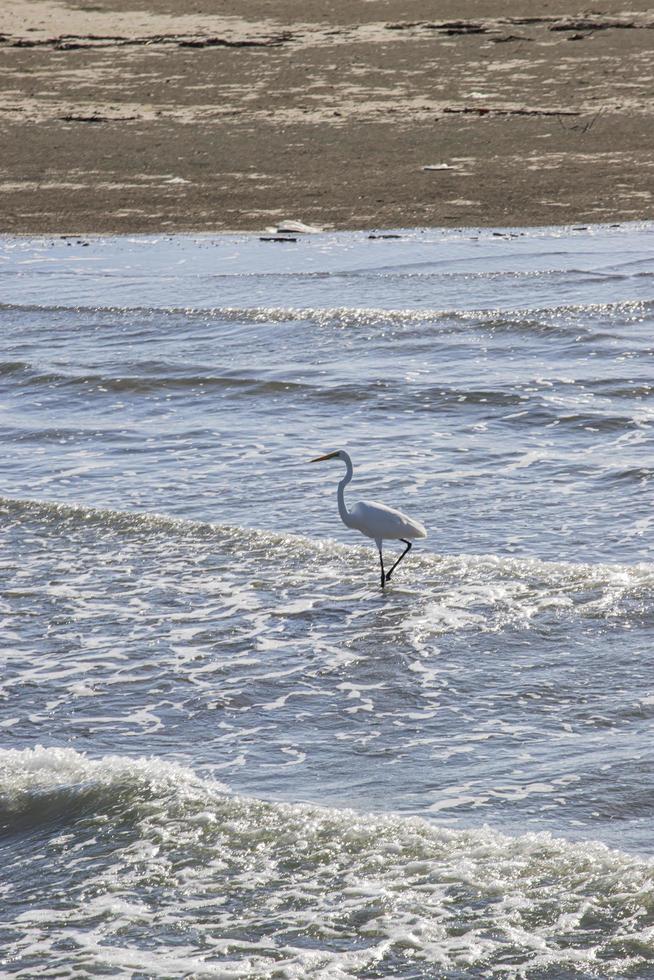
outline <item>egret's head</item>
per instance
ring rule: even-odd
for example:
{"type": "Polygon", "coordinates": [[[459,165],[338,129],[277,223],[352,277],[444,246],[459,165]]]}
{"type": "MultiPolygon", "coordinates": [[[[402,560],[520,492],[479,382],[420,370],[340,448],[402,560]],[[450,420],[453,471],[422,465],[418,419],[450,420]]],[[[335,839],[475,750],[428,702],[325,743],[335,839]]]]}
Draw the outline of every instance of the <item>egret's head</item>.
{"type": "Polygon", "coordinates": [[[324,461],[334,459],[339,459],[345,462],[347,454],[343,450],[338,450],[316,458],[309,461],[311,463],[320,461],[324,461]]]}

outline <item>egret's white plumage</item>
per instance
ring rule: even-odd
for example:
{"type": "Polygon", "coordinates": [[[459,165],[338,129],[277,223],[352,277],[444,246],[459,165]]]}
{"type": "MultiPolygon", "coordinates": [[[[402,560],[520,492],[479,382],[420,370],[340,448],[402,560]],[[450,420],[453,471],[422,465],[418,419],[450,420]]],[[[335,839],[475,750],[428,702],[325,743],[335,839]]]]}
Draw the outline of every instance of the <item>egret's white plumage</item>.
{"type": "Polygon", "coordinates": [[[333,459],[339,459],[346,464],[346,474],[339,483],[337,497],[340,516],[346,526],[354,528],[375,541],[380,555],[382,589],[390,578],[393,571],[410,549],[412,539],[427,537],[427,531],[423,525],[397,510],[380,503],[371,501],[360,501],[349,510],[345,505],[344,496],[345,486],[352,480],[353,466],[349,454],[342,449],[311,460],[311,462],[333,459]],[[384,540],[399,540],[404,542],[407,546],[388,572],[384,571],[382,548],[384,540]]]}
{"type": "Polygon", "coordinates": [[[426,537],[427,532],[423,525],[399,511],[378,502],[366,501],[360,501],[352,507],[349,513],[349,525],[369,537],[375,539],[379,538],[383,539],[422,538],[426,537]]]}

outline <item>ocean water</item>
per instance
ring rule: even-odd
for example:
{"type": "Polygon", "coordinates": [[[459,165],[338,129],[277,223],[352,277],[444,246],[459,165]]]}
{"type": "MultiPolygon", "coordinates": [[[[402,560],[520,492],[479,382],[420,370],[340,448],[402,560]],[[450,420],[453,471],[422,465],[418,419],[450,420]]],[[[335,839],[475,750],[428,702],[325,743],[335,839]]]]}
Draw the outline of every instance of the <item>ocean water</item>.
{"type": "Polygon", "coordinates": [[[327,233],[280,244],[245,236],[0,240],[1,672],[0,701],[0,973],[18,977],[323,978],[654,977],[654,508],[654,225],[632,225],[523,231],[402,231],[398,239],[327,233]],[[342,463],[307,464],[312,457],[340,447],[350,451],[356,470],[345,499],[378,499],[423,521],[429,528],[382,593],[374,544],[340,524],[335,499],[342,463]]]}

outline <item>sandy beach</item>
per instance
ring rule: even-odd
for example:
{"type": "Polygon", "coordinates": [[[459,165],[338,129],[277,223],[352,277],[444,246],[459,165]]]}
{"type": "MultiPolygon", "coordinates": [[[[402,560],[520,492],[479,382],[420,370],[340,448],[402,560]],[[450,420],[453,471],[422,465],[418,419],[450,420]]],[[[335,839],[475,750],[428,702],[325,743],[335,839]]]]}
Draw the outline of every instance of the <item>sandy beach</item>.
{"type": "Polygon", "coordinates": [[[0,17],[1,232],[47,234],[258,230],[289,217],[336,229],[417,226],[539,225],[619,221],[654,218],[654,14],[643,2],[634,10],[609,1],[591,12],[571,0],[556,0],[536,6],[526,2],[362,2],[303,3],[223,0],[183,5],[173,0],[99,0],[65,3],[4,0],[0,17]]]}

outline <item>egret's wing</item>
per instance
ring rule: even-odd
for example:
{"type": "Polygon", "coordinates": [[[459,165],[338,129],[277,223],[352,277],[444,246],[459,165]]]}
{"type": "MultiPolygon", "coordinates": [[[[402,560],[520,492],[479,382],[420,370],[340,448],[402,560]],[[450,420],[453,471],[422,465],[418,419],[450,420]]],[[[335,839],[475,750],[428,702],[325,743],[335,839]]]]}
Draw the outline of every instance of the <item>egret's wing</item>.
{"type": "Polygon", "coordinates": [[[427,531],[423,525],[397,510],[380,503],[372,501],[360,501],[349,511],[353,526],[371,538],[391,539],[408,538],[422,538],[427,536],[427,531]]]}

